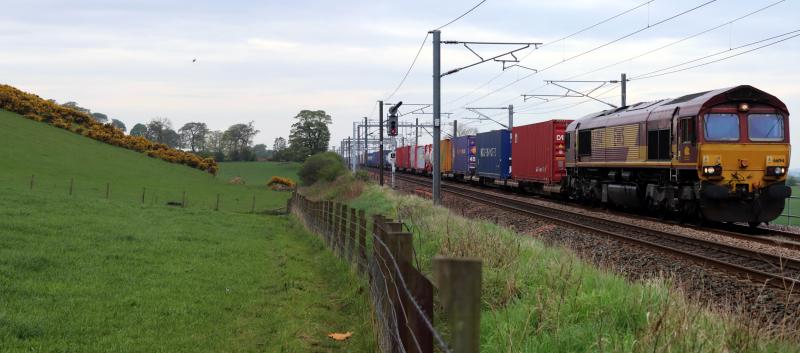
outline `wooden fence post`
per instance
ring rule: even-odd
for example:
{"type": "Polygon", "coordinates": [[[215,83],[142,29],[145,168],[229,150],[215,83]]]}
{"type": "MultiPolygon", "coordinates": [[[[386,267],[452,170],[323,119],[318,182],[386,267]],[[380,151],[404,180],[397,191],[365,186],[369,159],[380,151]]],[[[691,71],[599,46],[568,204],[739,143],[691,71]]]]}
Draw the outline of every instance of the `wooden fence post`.
{"type": "Polygon", "coordinates": [[[34,188],[34,184],[35,176],[33,173],[30,180],[30,190],[33,190],[34,188]]]}
{"type": "Polygon", "coordinates": [[[254,214],[255,212],[256,197],[254,193],[252,200],[251,213],[254,214]]]}
{"type": "MultiPolygon", "coordinates": [[[[414,333],[409,330],[411,323],[409,319],[415,317],[416,311],[411,306],[410,298],[407,298],[404,287],[411,287],[410,282],[411,275],[407,265],[410,264],[412,257],[412,237],[411,233],[396,232],[390,230],[396,229],[396,223],[390,221],[387,225],[387,230],[383,236],[383,240],[391,256],[396,261],[397,268],[391,263],[387,263],[388,270],[393,283],[394,288],[390,288],[394,311],[401,342],[408,352],[412,352],[417,353],[414,333]],[[399,275],[397,269],[398,267],[400,270],[399,275]]],[[[391,262],[390,258],[385,260],[391,262]]]]}
{"type": "Polygon", "coordinates": [[[357,218],[356,209],[354,208],[350,208],[349,234],[347,244],[347,260],[352,263],[354,260],[354,255],[356,239],[357,218]]]}
{"type": "Polygon", "coordinates": [[[287,199],[286,208],[285,214],[290,214],[292,209],[292,202],[294,197],[295,197],[293,193],[292,197],[291,197],[287,199]]]}
{"type": "Polygon", "coordinates": [[[321,230],[320,226],[322,225],[322,201],[316,201],[318,202],[314,202],[314,228],[318,236],[320,234],[321,230]]]}
{"type": "Polygon", "coordinates": [[[71,178],[70,183],[69,192],[69,196],[72,196],[73,194],[74,182],[74,178],[71,178]]]}
{"type": "Polygon", "coordinates": [[[185,208],[186,206],[186,201],[187,201],[186,197],[186,193],[184,190],[182,193],[182,199],[181,208],[185,208]]]}
{"type": "Polygon", "coordinates": [[[146,187],[143,187],[141,198],[141,203],[144,204],[145,202],[146,191],[146,187]]]}
{"type": "Polygon", "coordinates": [[[220,205],[220,195],[221,194],[217,193],[216,200],[215,211],[219,211],[220,205]]]}
{"type": "Polygon", "coordinates": [[[337,244],[339,256],[344,257],[345,242],[346,238],[347,231],[348,211],[347,213],[348,206],[342,202],[341,207],[340,215],[341,214],[339,234],[338,237],[338,244],[337,244]]]}
{"type": "Polygon", "coordinates": [[[357,248],[359,257],[359,268],[362,272],[366,272],[367,268],[368,260],[366,252],[366,240],[367,224],[366,219],[365,210],[359,210],[358,214],[359,220],[359,227],[358,244],[357,248]]]}
{"type": "Polygon", "coordinates": [[[433,261],[434,278],[439,290],[439,295],[450,325],[452,350],[453,353],[478,353],[480,342],[480,305],[482,273],[482,263],[480,259],[470,258],[451,258],[436,256],[433,261]]]}
{"type": "Polygon", "coordinates": [[[331,201],[331,217],[332,217],[330,225],[330,229],[328,233],[329,238],[328,239],[328,244],[330,248],[334,248],[333,247],[335,240],[335,234],[338,229],[338,212],[339,210],[338,203],[331,201]]]}

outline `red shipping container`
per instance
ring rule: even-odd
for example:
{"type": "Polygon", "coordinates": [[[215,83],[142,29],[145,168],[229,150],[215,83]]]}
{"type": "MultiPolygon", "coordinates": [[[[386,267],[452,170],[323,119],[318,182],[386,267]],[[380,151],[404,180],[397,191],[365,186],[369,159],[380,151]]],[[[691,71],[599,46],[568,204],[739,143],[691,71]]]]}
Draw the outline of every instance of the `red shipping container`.
{"type": "Polygon", "coordinates": [[[411,146],[401,146],[396,149],[396,168],[398,169],[405,170],[411,168],[410,158],[409,160],[411,146]]]}
{"type": "Polygon", "coordinates": [[[512,134],[512,178],[520,181],[533,182],[545,184],[558,184],[566,174],[565,161],[565,143],[564,138],[567,125],[573,121],[569,120],[551,120],[545,122],[513,127],[512,134]]]}

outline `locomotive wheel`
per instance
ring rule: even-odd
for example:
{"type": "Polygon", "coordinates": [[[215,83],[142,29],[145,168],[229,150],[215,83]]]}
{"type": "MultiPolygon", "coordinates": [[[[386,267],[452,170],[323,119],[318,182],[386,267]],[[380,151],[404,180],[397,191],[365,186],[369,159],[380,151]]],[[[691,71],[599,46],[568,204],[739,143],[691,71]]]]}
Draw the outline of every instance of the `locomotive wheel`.
{"type": "Polygon", "coordinates": [[[750,228],[757,228],[761,223],[762,222],[754,221],[749,221],[748,224],[750,228]]]}

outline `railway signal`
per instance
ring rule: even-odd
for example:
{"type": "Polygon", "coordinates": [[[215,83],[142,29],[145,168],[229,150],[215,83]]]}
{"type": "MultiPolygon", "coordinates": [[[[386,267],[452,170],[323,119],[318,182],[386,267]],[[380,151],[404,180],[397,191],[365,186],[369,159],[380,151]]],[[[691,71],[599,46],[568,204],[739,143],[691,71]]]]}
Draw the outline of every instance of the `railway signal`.
{"type": "Polygon", "coordinates": [[[388,136],[398,136],[398,117],[397,112],[399,108],[403,103],[401,101],[389,108],[389,114],[387,123],[388,127],[388,136]]]}

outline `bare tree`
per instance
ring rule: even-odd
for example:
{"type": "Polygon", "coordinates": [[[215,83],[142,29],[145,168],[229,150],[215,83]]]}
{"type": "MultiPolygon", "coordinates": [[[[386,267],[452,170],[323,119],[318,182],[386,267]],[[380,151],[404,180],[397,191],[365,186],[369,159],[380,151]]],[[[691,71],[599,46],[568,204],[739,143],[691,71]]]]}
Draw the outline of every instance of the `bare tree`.
{"type": "Polygon", "coordinates": [[[205,123],[197,122],[189,122],[179,129],[182,148],[187,148],[194,152],[200,151],[204,149],[204,144],[206,139],[206,135],[209,131],[205,123]]]}

